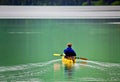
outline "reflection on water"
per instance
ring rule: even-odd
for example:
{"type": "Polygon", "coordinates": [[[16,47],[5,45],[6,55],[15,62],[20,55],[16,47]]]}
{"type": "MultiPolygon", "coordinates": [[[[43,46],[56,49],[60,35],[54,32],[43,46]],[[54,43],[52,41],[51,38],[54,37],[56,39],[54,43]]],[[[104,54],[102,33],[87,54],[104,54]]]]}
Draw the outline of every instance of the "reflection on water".
{"type": "Polygon", "coordinates": [[[82,68],[83,66],[84,68],[87,63],[86,61],[80,61],[80,62],[73,65],[64,65],[64,69],[65,75],[66,76],[68,80],[70,80],[74,77],[75,67],[75,65],[77,69],[77,64],[80,65],[78,66],[82,68]]]}
{"type": "Polygon", "coordinates": [[[67,79],[72,79],[72,76],[74,72],[74,68],[71,66],[72,67],[64,66],[65,76],[67,76],[67,79]]]}
{"type": "Polygon", "coordinates": [[[56,71],[60,70],[60,64],[58,63],[54,63],[54,71],[56,71]]]}
{"type": "Polygon", "coordinates": [[[116,81],[120,81],[120,77],[119,79],[120,73],[120,63],[111,63],[95,61],[87,61],[77,60],[77,63],[71,67],[68,67],[64,65],[61,63],[61,59],[56,59],[58,60],[52,60],[47,62],[33,63],[26,64],[22,65],[10,66],[1,66],[0,69],[0,82],[4,81],[7,82],[14,82],[18,81],[31,82],[64,82],[68,81],[73,82],[81,82],[92,81],[105,82],[112,81],[110,82],[116,81]]]}

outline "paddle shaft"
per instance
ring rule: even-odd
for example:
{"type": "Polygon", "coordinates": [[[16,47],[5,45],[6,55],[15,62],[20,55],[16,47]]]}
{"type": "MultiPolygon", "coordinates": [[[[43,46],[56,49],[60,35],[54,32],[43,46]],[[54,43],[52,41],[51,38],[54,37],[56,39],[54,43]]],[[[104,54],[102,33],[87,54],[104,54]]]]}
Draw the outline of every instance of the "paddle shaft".
{"type": "MultiPolygon", "coordinates": [[[[87,58],[77,57],[74,58],[77,59],[88,60],[87,58]]],[[[55,56],[65,56],[65,54],[52,54],[55,56]]]]}

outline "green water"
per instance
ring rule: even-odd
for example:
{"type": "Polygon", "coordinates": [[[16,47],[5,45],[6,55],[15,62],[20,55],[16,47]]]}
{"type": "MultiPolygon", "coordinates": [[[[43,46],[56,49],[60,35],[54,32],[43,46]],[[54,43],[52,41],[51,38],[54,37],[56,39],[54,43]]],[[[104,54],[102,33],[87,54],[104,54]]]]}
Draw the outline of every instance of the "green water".
{"type": "MultiPolygon", "coordinates": [[[[41,82],[76,82],[93,81],[97,81],[101,82],[102,81],[106,82],[111,81],[111,82],[116,81],[120,81],[119,77],[120,73],[120,39],[120,24],[113,24],[112,25],[111,20],[83,20],[75,19],[77,20],[67,19],[69,20],[61,19],[1,19],[0,22],[0,81],[16,82],[19,81],[34,82],[32,81],[41,82]],[[88,58],[89,60],[84,63],[81,60],[77,60],[77,62],[70,70],[66,70],[65,66],[61,64],[61,57],[56,57],[52,56],[52,54],[57,53],[62,54],[64,49],[65,47],[66,49],[66,43],[67,43],[70,42],[73,44],[73,47],[77,54],[77,56],[88,58]]],[[[115,22],[119,20],[117,20],[112,20],[112,22],[115,22]]]]}

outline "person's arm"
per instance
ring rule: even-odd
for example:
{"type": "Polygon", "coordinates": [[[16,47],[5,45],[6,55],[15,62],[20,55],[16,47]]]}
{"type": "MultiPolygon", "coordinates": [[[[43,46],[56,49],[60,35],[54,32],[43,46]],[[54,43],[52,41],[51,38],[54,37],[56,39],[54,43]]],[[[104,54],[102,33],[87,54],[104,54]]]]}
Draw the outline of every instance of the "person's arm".
{"type": "Polygon", "coordinates": [[[76,55],[76,53],[73,49],[73,53],[75,57],[76,55]]]}

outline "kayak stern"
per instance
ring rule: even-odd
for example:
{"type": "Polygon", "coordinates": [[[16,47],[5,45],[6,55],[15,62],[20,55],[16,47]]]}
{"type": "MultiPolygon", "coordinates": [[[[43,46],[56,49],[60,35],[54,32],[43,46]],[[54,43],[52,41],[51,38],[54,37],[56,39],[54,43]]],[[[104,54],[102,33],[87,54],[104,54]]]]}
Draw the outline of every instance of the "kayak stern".
{"type": "Polygon", "coordinates": [[[62,58],[62,63],[66,65],[73,65],[76,61],[76,59],[72,60],[74,59],[69,59],[64,57],[63,55],[62,58]]]}

